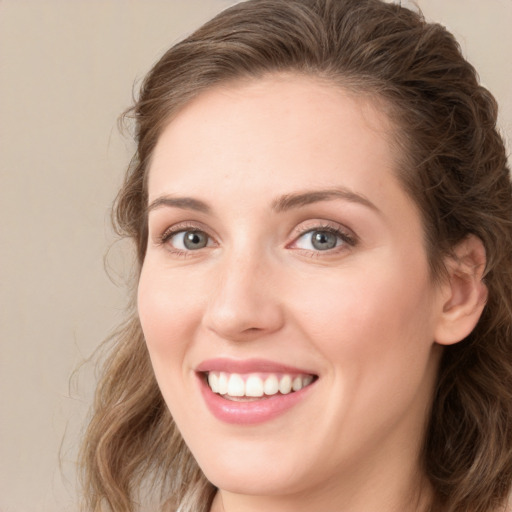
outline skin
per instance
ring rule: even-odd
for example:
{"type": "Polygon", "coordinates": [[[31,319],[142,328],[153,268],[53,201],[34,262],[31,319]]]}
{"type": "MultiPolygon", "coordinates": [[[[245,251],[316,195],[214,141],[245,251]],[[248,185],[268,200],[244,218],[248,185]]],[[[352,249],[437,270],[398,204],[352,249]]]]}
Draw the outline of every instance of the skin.
{"type": "MultiPolygon", "coordinates": [[[[276,75],[250,82],[240,82],[211,89],[187,104],[164,130],[155,149],[149,175],[149,241],[138,290],[138,310],[155,374],[166,402],[186,442],[208,479],[219,488],[212,512],[289,511],[356,512],[421,510],[431,493],[419,467],[419,454],[437,370],[449,310],[453,283],[435,285],[429,273],[420,214],[395,175],[396,161],[388,136],[394,129],[372,101],[352,95],[333,85],[294,75],[276,75]],[[209,412],[200,393],[195,369],[202,361],[219,357],[241,360],[261,358],[306,369],[319,377],[304,399],[280,416],[257,425],[235,425],[220,421],[209,412]],[[289,195],[335,188],[345,194],[278,210],[275,202],[289,195]],[[335,249],[319,250],[311,244],[311,230],[327,227],[351,235],[337,239],[335,249]],[[183,246],[179,233],[161,241],[170,228],[177,232],[193,229],[206,233],[207,246],[192,250],[183,246]],[[163,204],[162,198],[191,198],[204,202],[209,211],[197,210],[190,201],[175,205],[163,204]]],[[[461,338],[457,331],[446,343],[461,338]]]]}

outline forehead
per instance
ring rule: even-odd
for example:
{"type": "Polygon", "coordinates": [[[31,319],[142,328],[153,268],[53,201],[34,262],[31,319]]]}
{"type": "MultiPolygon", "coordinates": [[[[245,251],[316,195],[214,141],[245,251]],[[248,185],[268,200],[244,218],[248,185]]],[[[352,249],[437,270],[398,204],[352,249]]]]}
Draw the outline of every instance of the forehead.
{"type": "Polygon", "coordinates": [[[178,170],[188,171],[190,179],[197,173],[210,174],[223,167],[222,176],[226,178],[236,169],[238,174],[246,176],[281,173],[287,168],[295,169],[297,173],[307,168],[317,175],[319,165],[372,165],[371,160],[381,168],[394,169],[396,159],[390,142],[395,131],[393,125],[379,107],[378,101],[366,95],[357,95],[333,83],[311,77],[292,74],[280,74],[252,80],[240,81],[214,87],[204,92],[184,106],[162,132],[153,155],[149,175],[149,193],[160,188],[158,177],[178,176],[178,170]],[[358,162],[353,161],[355,157],[360,157],[358,162]]]}

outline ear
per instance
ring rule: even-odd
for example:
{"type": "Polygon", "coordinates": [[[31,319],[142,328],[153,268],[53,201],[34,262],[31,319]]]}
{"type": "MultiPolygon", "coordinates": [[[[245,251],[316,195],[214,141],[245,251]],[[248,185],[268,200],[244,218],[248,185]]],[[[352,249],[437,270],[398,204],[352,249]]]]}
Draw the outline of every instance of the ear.
{"type": "Polygon", "coordinates": [[[455,247],[453,255],[448,258],[445,263],[448,273],[447,281],[441,285],[442,291],[442,309],[435,332],[435,341],[442,345],[449,345],[459,342],[469,335],[476,325],[483,311],[487,298],[488,292],[487,287],[483,281],[483,275],[486,264],[486,258],[485,249],[481,240],[474,235],[470,235],[455,247]]]}

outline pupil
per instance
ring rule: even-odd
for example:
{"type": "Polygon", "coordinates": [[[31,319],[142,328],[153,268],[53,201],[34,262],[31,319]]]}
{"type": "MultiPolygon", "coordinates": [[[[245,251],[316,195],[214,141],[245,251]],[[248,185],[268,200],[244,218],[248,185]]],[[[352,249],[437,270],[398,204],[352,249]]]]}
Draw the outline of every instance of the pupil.
{"type": "Polygon", "coordinates": [[[197,249],[205,247],[207,244],[207,239],[204,233],[200,232],[193,231],[191,232],[187,232],[184,237],[184,244],[187,249],[197,249]]]}
{"type": "Polygon", "coordinates": [[[335,247],[337,242],[337,237],[332,233],[327,232],[323,231],[318,231],[314,233],[312,243],[315,248],[319,250],[324,250],[331,249],[335,247]]]}

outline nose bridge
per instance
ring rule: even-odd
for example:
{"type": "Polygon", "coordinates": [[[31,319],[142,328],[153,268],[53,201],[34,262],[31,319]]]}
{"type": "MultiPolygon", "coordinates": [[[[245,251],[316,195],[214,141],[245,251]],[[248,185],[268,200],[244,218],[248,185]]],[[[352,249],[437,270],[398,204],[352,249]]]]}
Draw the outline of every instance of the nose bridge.
{"type": "Polygon", "coordinates": [[[272,332],[280,328],[283,320],[282,312],[275,289],[274,275],[275,271],[271,258],[263,251],[241,245],[225,252],[221,257],[218,265],[211,271],[218,273],[214,277],[204,321],[207,328],[214,331],[218,335],[227,339],[242,339],[261,335],[272,332]]]}

